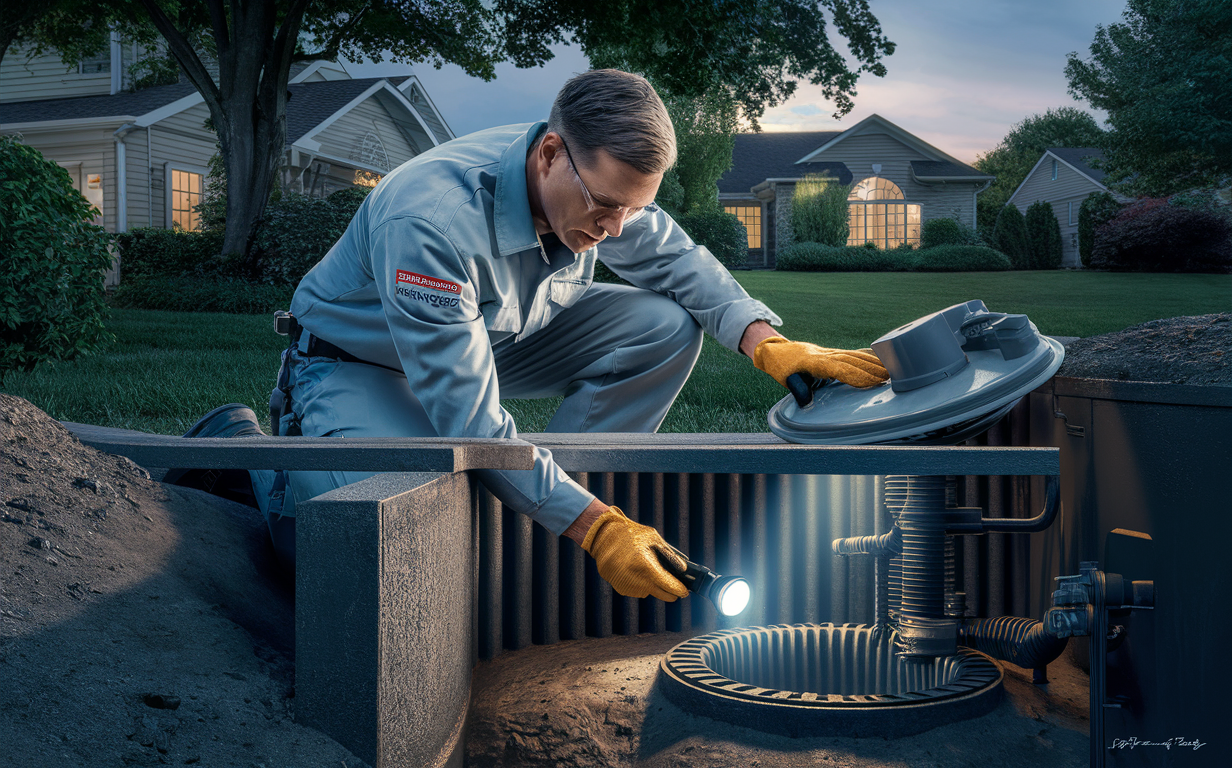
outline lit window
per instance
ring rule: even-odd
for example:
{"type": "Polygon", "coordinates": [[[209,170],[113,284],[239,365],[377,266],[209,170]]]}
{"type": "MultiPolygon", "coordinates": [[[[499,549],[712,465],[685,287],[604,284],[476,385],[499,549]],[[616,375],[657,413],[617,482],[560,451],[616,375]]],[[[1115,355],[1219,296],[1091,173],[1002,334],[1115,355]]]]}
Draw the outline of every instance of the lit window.
{"type": "Polygon", "coordinates": [[[920,241],[921,217],[921,205],[904,203],[904,196],[900,188],[890,180],[878,177],[870,177],[858,183],[849,195],[849,228],[848,245],[859,246],[871,241],[882,248],[892,248],[905,243],[918,245],[920,241]]]}
{"type": "Polygon", "coordinates": [[[195,209],[201,202],[203,179],[202,174],[176,170],[172,169],[171,174],[172,227],[176,229],[193,230],[200,228],[199,215],[195,209]]]}
{"type": "Polygon", "coordinates": [[[382,178],[381,174],[364,170],[356,170],[354,176],[353,184],[357,186],[370,187],[374,187],[379,183],[382,178]]]}
{"type": "Polygon", "coordinates": [[[745,206],[735,205],[723,207],[725,211],[737,216],[746,228],[748,240],[748,248],[762,248],[761,235],[761,206],[745,206]]]}

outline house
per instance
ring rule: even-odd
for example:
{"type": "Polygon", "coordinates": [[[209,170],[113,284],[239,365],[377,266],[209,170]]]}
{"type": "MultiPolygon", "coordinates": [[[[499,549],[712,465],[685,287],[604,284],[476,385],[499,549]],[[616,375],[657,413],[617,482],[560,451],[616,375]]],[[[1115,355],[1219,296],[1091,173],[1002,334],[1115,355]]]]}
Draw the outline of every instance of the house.
{"type": "MultiPolygon", "coordinates": [[[[1098,148],[1048,148],[1009,199],[1007,204],[1013,204],[1024,213],[1032,203],[1042,200],[1050,204],[1061,228],[1063,247],[1062,267],[1079,268],[1081,264],[1078,247],[1078,216],[1081,203],[1090,195],[1097,192],[1112,192],[1103,183],[1105,172],[1091,166],[1090,161],[1103,160],[1103,154],[1098,148]]],[[[1132,198],[1112,193],[1122,203],[1130,202],[1132,198]]]]}
{"type": "Polygon", "coordinates": [[[934,218],[951,217],[974,230],[976,195],[987,188],[995,178],[965,164],[874,113],[845,131],[737,134],[732,166],[718,181],[720,203],[744,222],[749,236],[749,266],[773,268],[776,251],[792,242],[791,211],[795,183],[808,174],[826,174],[843,184],[854,184],[849,197],[850,225],[848,244],[861,245],[870,241],[885,249],[907,242],[918,243],[922,223],[934,218]]]}
{"type": "MultiPolygon", "coordinates": [[[[111,52],[67,69],[55,53],[32,57],[20,50],[10,52],[0,64],[0,134],[21,134],[22,141],[68,170],[75,186],[98,210],[96,221],[113,233],[137,227],[199,228],[198,215],[193,209],[201,200],[217,138],[205,125],[210,112],[195,89],[185,82],[135,89],[129,67],[143,52],[113,37],[111,52]]],[[[286,114],[286,143],[281,182],[285,189],[321,197],[356,184],[371,186],[384,174],[421,152],[455,137],[415,76],[354,79],[335,62],[317,61],[293,68],[286,114]]],[[[119,283],[118,260],[106,277],[108,287],[119,283]]]]}

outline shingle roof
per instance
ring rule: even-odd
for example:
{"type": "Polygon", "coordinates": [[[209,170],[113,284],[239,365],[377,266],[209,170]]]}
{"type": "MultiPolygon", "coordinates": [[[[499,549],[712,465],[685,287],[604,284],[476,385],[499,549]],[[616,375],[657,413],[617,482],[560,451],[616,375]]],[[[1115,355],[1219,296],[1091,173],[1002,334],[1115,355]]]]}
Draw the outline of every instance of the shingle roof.
{"type": "Polygon", "coordinates": [[[752,187],[770,178],[797,178],[806,174],[828,172],[845,184],[852,182],[852,174],[843,163],[831,162],[800,163],[796,162],[842,133],[838,131],[816,131],[811,132],[758,133],[736,134],[733,155],[733,167],[720,178],[718,185],[720,193],[748,193],[752,187]]]}
{"type": "MultiPolygon", "coordinates": [[[[196,92],[192,85],[183,83],[149,88],[130,93],[36,101],[0,103],[0,124],[36,122],[104,117],[139,117],[196,92]]],[[[408,78],[401,77],[323,81],[288,85],[290,96],[287,105],[287,144],[293,143],[380,80],[385,79],[396,86],[408,78]]]]}
{"type": "Polygon", "coordinates": [[[970,178],[974,179],[994,177],[969,166],[945,161],[911,161],[912,171],[919,178],[970,178]]]}
{"type": "Polygon", "coordinates": [[[1097,148],[1089,147],[1085,148],[1048,148],[1047,151],[1073,166],[1093,180],[1102,184],[1106,173],[1102,170],[1091,167],[1086,161],[1090,159],[1104,159],[1103,152],[1097,148]]]}
{"type": "Polygon", "coordinates": [[[136,92],[111,95],[89,96],[47,100],[0,103],[0,123],[6,124],[106,117],[139,117],[196,92],[191,84],[181,83],[142,89],[136,92]]]}
{"type": "Polygon", "coordinates": [[[286,122],[286,144],[296,141],[380,80],[388,80],[395,85],[405,78],[365,78],[361,79],[322,81],[289,85],[288,89],[291,95],[287,103],[286,122]]]}

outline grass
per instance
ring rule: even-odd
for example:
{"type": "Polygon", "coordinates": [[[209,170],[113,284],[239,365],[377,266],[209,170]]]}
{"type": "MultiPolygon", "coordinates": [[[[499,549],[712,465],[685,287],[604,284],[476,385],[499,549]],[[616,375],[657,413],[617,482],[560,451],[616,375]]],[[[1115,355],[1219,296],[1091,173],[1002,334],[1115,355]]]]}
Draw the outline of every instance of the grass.
{"type": "MultiPolygon", "coordinates": [[[[734,275],[752,296],[763,300],[784,319],[783,334],[831,347],[864,348],[883,333],[926,314],[966,300],[983,299],[992,310],[1027,314],[1043,333],[1060,336],[1089,336],[1112,332],[1152,319],[1232,311],[1232,275],[1115,274],[1059,271],[994,273],[807,273],[739,272],[734,275]]],[[[32,373],[11,373],[0,390],[26,398],[58,420],[181,435],[203,413],[228,401],[250,404],[268,433],[268,398],[286,339],[275,334],[269,317],[113,309],[107,326],[119,339],[107,352],[73,361],[42,365],[32,373]]],[[[707,338],[697,366],[662,427],[663,432],[767,432],[766,413],[786,392],[742,358],[707,338]]],[[[504,402],[522,432],[542,431],[561,399],[504,402]]]]}

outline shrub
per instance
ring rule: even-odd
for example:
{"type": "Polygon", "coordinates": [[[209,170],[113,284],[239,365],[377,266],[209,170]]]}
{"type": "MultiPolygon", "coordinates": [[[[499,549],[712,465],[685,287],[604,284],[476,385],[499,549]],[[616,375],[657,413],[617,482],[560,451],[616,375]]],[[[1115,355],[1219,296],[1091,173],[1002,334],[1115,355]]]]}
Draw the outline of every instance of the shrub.
{"type": "Polygon", "coordinates": [[[1218,273],[1232,271],[1232,223],[1216,211],[1169,205],[1164,198],[1146,198],[1127,206],[1108,222],[1096,230],[1091,262],[1093,268],[1121,271],[1169,272],[1211,272],[1218,273]]]}
{"type": "Polygon", "coordinates": [[[848,197],[851,191],[851,185],[842,185],[831,177],[811,174],[803,177],[795,186],[792,203],[791,223],[795,242],[813,242],[834,247],[846,245],[849,231],[849,210],[848,197]]]}
{"type": "Polygon", "coordinates": [[[1005,254],[985,246],[959,245],[945,245],[920,250],[917,255],[916,271],[935,272],[1004,271],[1011,269],[1011,262],[1005,254]]]}
{"type": "Polygon", "coordinates": [[[113,259],[109,249],[113,237],[93,223],[94,207],[75,189],[67,172],[12,136],[0,136],[0,251],[4,261],[0,274],[0,381],[11,370],[32,371],[40,362],[72,359],[80,354],[99,350],[115,338],[103,326],[106,315],[104,276],[113,259]]]}
{"type": "Polygon", "coordinates": [[[1050,203],[1043,201],[1037,201],[1028,207],[1025,222],[1029,255],[1028,269],[1056,269],[1061,266],[1062,256],[1062,243],[1059,222],[1050,203]]]}
{"type": "Polygon", "coordinates": [[[1078,221],[1078,238],[1080,259],[1083,267],[1089,267],[1095,243],[1095,231],[1116,216],[1122,206],[1110,192],[1097,192],[1087,197],[1080,206],[1078,221]]]}
{"type": "Polygon", "coordinates": [[[853,247],[845,246],[837,247],[808,242],[794,244],[779,251],[776,260],[776,269],[786,271],[911,271],[915,266],[918,252],[903,250],[889,250],[871,249],[860,246],[853,247]]]}
{"type": "Polygon", "coordinates": [[[675,221],[696,243],[706,246],[724,266],[730,268],[746,265],[748,256],[748,238],[747,229],[737,216],[719,209],[702,209],[681,216],[675,221]]]}
{"type": "Polygon", "coordinates": [[[279,285],[295,286],[310,269],[318,263],[342,235],[369,192],[371,188],[355,187],[338,191],[323,199],[310,197],[299,193],[287,193],[268,205],[256,239],[256,245],[259,250],[260,277],[263,281],[279,285]]]}
{"type": "Polygon", "coordinates": [[[946,217],[928,220],[924,223],[921,230],[921,247],[926,249],[944,245],[959,245],[968,244],[967,233],[971,231],[952,218],[946,217]]]}
{"type": "Polygon", "coordinates": [[[237,278],[152,275],[125,277],[112,298],[112,305],[118,307],[191,312],[218,312],[236,314],[269,314],[276,310],[289,308],[294,288],[246,281],[237,278]]]}
{"type": "Polygon", "coordinates": [[[117,235],[117,243],[121,252],[122,277],[125,282],[132,277],[198,275],[212,275],[226,270],[227,266],[221,256],[223,231],[204,232],[150,228],[138,228],[117,235]]]}
{"type": "Polygon", "coordinates": [[[1006,204],[998,215],[994,229],[992,247],[1008,256],[1014,269],[1027,269],[1029,257],[1024,217],[1014,204],[1006,204]]]}

